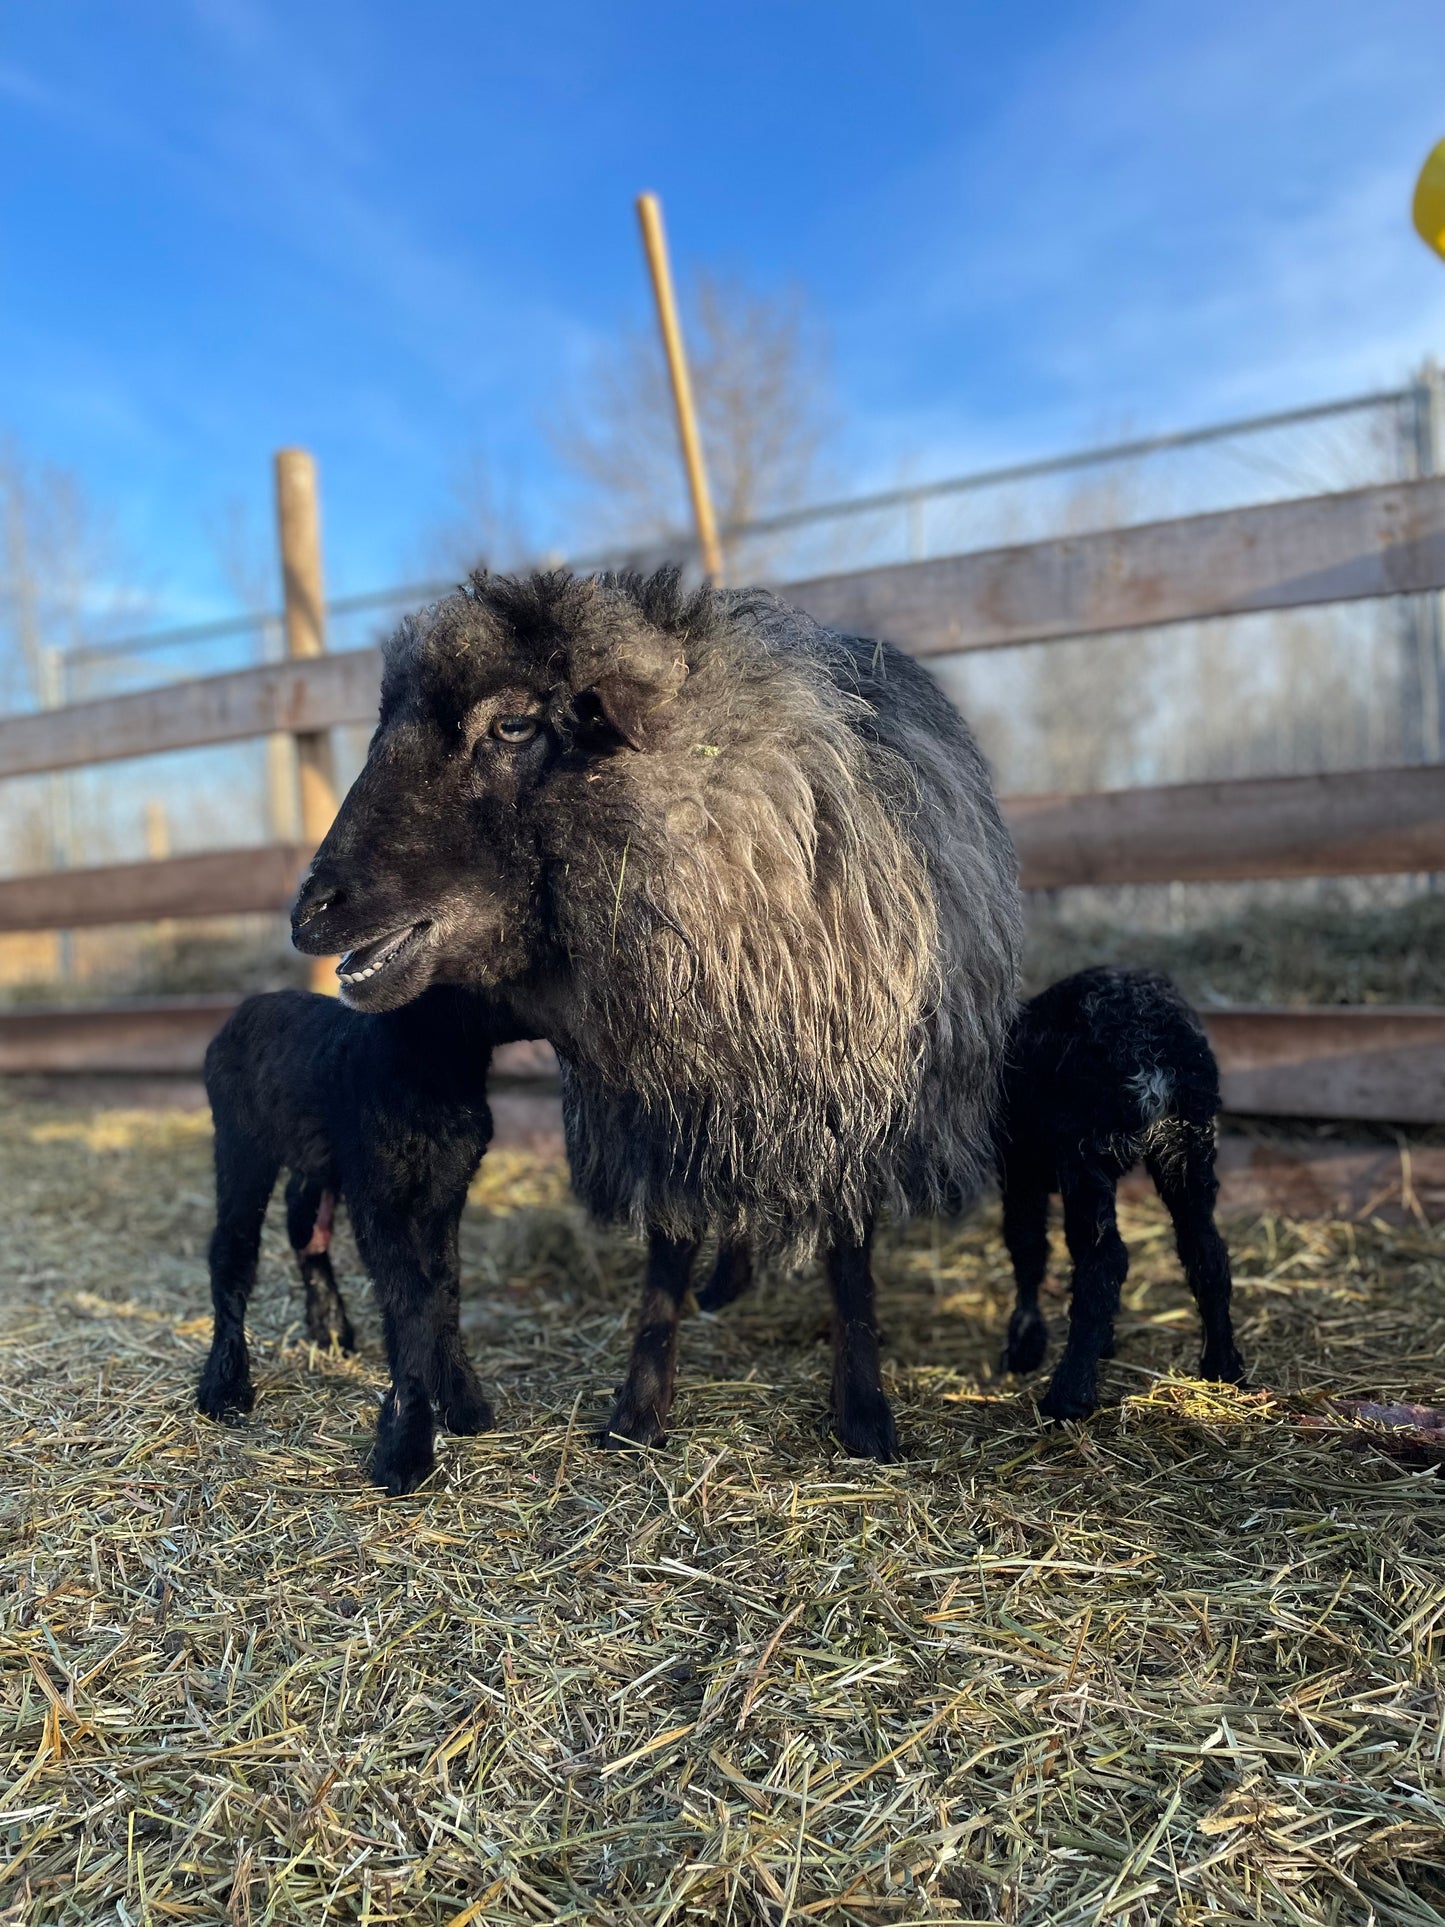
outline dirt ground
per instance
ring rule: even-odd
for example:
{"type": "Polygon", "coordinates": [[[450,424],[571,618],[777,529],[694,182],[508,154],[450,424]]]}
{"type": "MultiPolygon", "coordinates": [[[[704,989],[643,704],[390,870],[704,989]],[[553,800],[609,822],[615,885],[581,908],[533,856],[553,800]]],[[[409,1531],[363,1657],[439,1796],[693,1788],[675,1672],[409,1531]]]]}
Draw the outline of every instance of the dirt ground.
{"type": "Polygon", "coordinates": [[[1123,1212],[1134,1262],[1104,1409],[1086,1426],[1042,1430],[1028,1387],[995,1375],[1010,1285],[992,1209],[964,1226],[922,1224],[886,1240],[878,1263],[887,1366],[907,1459],[886,1469],[846,1459],[822,1430],[829,1348],[818,1280],[774,1277],[724,1317],[686,1321],[673,1437],[662,1451],[609,1456],[590,1442],[625,1358],[641,1263],[636,1245],[583,1222],[554,1158],[515,1148],[488,1157],[465,1228],[466,1322],[499,1429],[443,1446],[440,1472],[420,1495],[389,1501],[366,1484],[361,1462],[383,1380],[374,1307],[343,1238],[343,1281],[363,1338],[355,1361],[307,1348],[279,1221],[269,1229],[252,1323],[258,1406],[234,1431],[200,1421],[191,1399],[208,1332],[209,1125],[195,1110],[114,1107],[0,1094],[0,1756],[0,1920],[16,1923],[639,1923],[709,1922],[1326,1923],[1445,1927],[1445,1484],[1432,1461],[1393,1457],[1369,1426],[1311,1426],[1333,1397],[1445,1403],[1445,1235],[1414,1219],[1306,1222],[1255,1212],[1231,1219],[1240,1337],[1258,1389],[1240,1394],[1191,1381],[1196,1326],[1159,1210],[1143,1200],[1123,1212]]]}

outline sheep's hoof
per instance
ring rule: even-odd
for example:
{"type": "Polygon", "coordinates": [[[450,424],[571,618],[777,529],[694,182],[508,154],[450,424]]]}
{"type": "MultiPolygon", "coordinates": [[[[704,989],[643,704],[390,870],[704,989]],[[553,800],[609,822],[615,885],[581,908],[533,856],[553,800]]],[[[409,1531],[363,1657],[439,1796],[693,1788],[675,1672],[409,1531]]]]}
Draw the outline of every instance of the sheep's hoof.
{"type": "Polygon", "coordinates": [[[869,1459],[882,1463],[893,1463],[898,1457],[898,1445],[895,1421],[887,1400],[881,1393],[870,1395],[854,1395],[835,1416],[834,1427],[836,1435],[850,1456],[869,1459]]]}
{"type": "Polygon", "coordinates": [[[701,1291],[695,1294],[695,1301],[699,1312],[713,1313],[723,1309],[749,1290],[752,1283],[751,1267],[742,1263],[732,1254],[724,1253],[719,1256],[707,1283],[701,1291]]]}
{"type": "Polygon", "coordinates": [[[1056,1421],[1081,1420],[1087,1418],[1097,1409],[1098,1401],[1096,1388],[1090,1383],[1064,1376],[1057,1372],[1039,1403],[1039,1411],[1044,1418],[1056,1421]]]}
{"type": "Polygon", "coordinates": [[[1028,1374],[1038,1369],[1046,1354],[1048,1342],[1047,1325],[1037,1310],[1015,1312],[1011,1318],[1002,1362],[1004,1369],[1020,1375],[1028,1374]]]}
{"type": "Polygon", "coordinates": [[[473,1376],[458,1374],[452,1381],[439,1403],[442,1424],[448,1432],[459,1435],[474,1435],[491,1429],[494,1423],[493,1411],[478,1382],[473,1376]]]}
{"type": "Polygon", "coordinates": [[[1233,1345],[1216,1350],[1206,1348],[1200,1362],[1200,1375],[1203,1379],[1245,1387],[1248,1383],[1247,1369],[1241,1357],[1233,1345]]]}
{"type": "Polygon", "coordinates": [[[242,1360],[238,1366],[219,1359],[213,1353],[208,1360],[198,1386],[197,1405],[200,1412],[214,1421],[227,1424],[237,1424],[254,1407],[255,1395],[246,1361],[242,1360]]]}
{"type": "Polygon", "coordinates": [[[597,1435],[597,1443],[604,1449],[615,1451],[664,1445],[666,1438],[665,1426],[654,1404],[642,1405],[629,1398],[624,1390],[607,1422],[597,1435]]]}
{"type": "Polygon", "coordinates": [[[333,1312],[307,1317],[307,1340],[324,1350],[329,1350],[333,1343],[342,1354],[353,1355],[357,1349],[354,1331],[350,1321],[344,1310],[338,1307],[333,1312]]]}
{"type": "Polygon", "coordinates": [[[394,1497],[415,1491],[435,1468],[433,1413],[427,1400],[412,1400],[399,1409],[394,1393],[388,1393],[379,1415],[376,1439],[369,1465],[371,1480],[394,1497]]]}

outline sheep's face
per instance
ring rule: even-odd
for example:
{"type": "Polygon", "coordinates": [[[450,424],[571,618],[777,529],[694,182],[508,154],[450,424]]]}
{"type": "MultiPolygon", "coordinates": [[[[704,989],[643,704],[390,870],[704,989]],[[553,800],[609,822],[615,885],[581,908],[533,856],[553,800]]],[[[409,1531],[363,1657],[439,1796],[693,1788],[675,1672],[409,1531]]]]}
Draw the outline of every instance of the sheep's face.
{"type": "Polygon", "coordinates": [[[533,983],[541,991],[564,972],[568,940],[555,909],[577,854],[579,819],[626,849],[625,790],[614,766],[648,746],[651,717],[675,695],[686,674],[677,640],[650,629],[614,633],[592,584],[567,579],[511,609],[483,597],[454,597],[400,632],[388,647],[380,718],[367,760],[314,861],[293,912],[293,940],[312,955],[344,952],[338,970],[341,995],[354,1008],[378,1012],[409,1002],[434,981],[485,989],[533,983]]]}

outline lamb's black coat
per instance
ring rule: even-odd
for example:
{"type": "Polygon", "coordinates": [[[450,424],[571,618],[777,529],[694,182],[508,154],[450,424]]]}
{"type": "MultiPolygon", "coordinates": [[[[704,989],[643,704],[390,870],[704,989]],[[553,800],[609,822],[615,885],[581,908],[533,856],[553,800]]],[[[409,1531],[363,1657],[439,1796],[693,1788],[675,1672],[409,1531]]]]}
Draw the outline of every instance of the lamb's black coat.
{"type": "Polygon", "coordinates": [[[1129,1259],[1115,1220],[1119,1179],[1142,1160],[1173,1220],[1179,1255],[1205,1328],[1201,1375],[1240,1383],[1243,1374],[1230,1319],[1231,1274],[1227,1249],[1216,1227],[1215,1119],[1221,1104],[1217,1065],[1196,1014],[1168,978],[1144,971],[1095,966],[1063,980],[1022,1006],[1007,1054],[996,1146],[1005,1238],[1015,1269],[1018,1296],[1004,1359],[1016,1372],[1036,1369],[1048,1345],[1037,1294],[1048,1267],[1048,1199],[1061,1196],[1066,1241],[1074,1267],[1068,1344],[1039,1406],[1048,1417],[1079,1418],[1096,1409],[1098,1360],[1113,1353],[1115,1317],[1129,1259]]]}
{"type": "Polygon", "coordinates": [[[372,1467],[376,1481],[394,1492],[411,1490],[432,1469],[434,1406],[450,1431],[473,1433],[491,1424],[491,1412],[464,1349],[458,1322],[459,1273],[458,1226],[468,1187],[492,1134],[487,1081],[493,1045],[521,1035],[505,1009],[463,991],[437,986],[398,1011],[365,1016],[323,996],[287,991],[248,998],[219,1032],[206,1054],[205,1079],[214,1119],[218,1218],[209,1253],[216,1329],[197,1395],[201,1411],[222,1420],[249,1410],[254,1400],[244,1327],[266,1209],[280,1169],[291,1172],[286,1193],[288,1231],[306,1288],[308,1334],[349,1351],[355,1342],[327,1252],[334,1202],[344,1195],[361,1257],[373,1279],[382,1315],[392,1386],[382,1406],[372,1467]]]}

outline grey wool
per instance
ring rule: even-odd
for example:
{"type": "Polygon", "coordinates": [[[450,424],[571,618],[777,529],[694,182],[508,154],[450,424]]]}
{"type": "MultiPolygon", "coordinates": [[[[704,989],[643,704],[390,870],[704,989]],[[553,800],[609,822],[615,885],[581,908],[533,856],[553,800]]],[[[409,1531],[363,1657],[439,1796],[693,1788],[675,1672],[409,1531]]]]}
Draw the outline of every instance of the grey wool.
{"type": "Polygon", "coordinates": [[[928,673],[891,644],[833,633],[767,592],[688,589],[670,569],[650,576],[488,575],[404,623],[386,649],[380,721],[367,763],[320,852],[295,910],[296,941],[310,951],[348,948],[342,994],[360,1009],[390,1008],[437,981],[498,993],[559,1052],[574,1186],[591,1209],[682,1247],[711,1230],[760,1252],[800,1259],[821,1245],[866,1247],[876,1214],[957,1208],[987,1179],[996,1085],[1014,1008],[1021,921],[1016,861],[984,760],[967,725],[928,673]]]}

